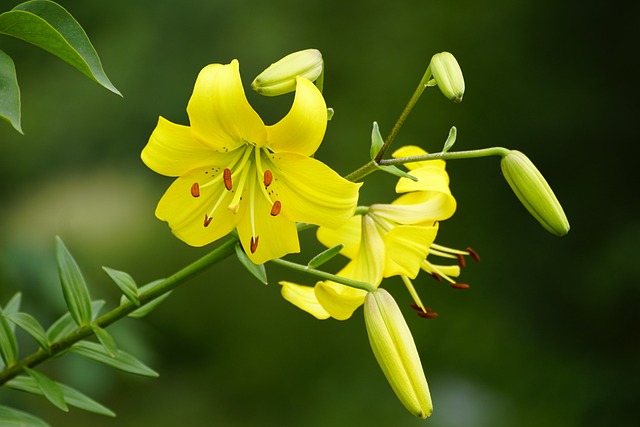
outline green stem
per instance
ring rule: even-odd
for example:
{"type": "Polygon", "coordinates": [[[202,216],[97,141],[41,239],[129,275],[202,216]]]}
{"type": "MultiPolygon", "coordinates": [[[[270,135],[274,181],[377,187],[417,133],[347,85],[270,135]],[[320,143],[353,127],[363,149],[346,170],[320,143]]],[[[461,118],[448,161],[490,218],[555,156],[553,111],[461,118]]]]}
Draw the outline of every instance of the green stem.
{"type": "MultiPolygon", "coordinates": [[[[146,304],[172,290],[208,267],[222,260],[235,253],[235,246],[237,242],[236,238],[231,238],[211,252],[165,279],[139,296],[141,306],[146,304]]],[[[22,372],[25,367],[34,367],[68,349],[74,344],[87,337],[93,335],[93,330],[88,324],[80,327],[70,334],[51,344],[49,354],[41,349],[24,358],[16,364],[9,367],[0,373],[0,385],[4,384],[22,372]]],[[[127,300],[114,309],[96,319],[98,326],[105,327],[125,317],[139,307],[127,300]]]]}
{"type": "Polygon", "coordinates": [[[374,160],[375,163],[379,163],[389,147],[394,140],[403,124],[422,94],[426,88],[431,75],[430,66],[428,66],[419,84],[415,90],[412,96],[403,110],[386,139],[382,147],[376,156],[374,160]]]}
{"type": "Polygon", "coordinates": [[[311,268],[305,265],[298,264],[293,262],[282,259],[274,259],[270,261],[275,264],[283,266],[293,270],[313,275],[320,278],[336,282],[353,288],[360,289],[370,292],[376,291],[376,287],[368,283],[354,280],[346,278],[322,271],[311,268]]]}

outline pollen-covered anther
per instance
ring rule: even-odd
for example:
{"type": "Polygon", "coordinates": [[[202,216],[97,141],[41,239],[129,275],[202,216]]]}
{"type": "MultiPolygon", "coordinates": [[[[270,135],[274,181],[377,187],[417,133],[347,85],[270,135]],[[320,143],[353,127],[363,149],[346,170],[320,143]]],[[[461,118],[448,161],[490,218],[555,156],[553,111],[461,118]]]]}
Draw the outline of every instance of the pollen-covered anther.
{"type": "Polygon", "coordinates": [[[470,285],[469,284],[461,283],[451,283],[450,286],[455,289],[469,289],[470,287],[470,285]]]}
{"type": "Polygon", "coordinates": [[[191,187],[190,192],[191,190],[191,195],[195,198],[199,197],[200,196],[200,192],[199,185],[196,181],[191,187]]]}
{"type": "Polygon", "coordinates": [[[227,168],[225,168],[223,172],[223,179],[225,187],[228,191],[232,191],[232,177],[231,170],[227,168]]]}
{"type": "Polygon", "coordinates": [[[264,175],[263,183],[264,183],[265,188],[270,186],[269,185],[272,183],[273,179],[273,175],[271,171],[269,170],[265,170],[264,175]]]}
{"type": "Polygon", "coordinates": [[[205,214],[203,226],[206,227],[210,224],[213,218],[208,216],[209,215],[205,214]]]}
{"type": "Polygon", "coordinates": [[[250,242],[250,250],[252,254],[256,252],[258,246],[259,236],[255,236],[254,238],[252,235],[250,242]]]}
{"type": "Polygon", "coordinates": [[[461,254],[457,254],[457,257],[459,265],[461,268],[465,268],[466,266],[466,262],[464,257],[465,256],[461,254]]]}
{"type": "Polygon", "coordinates": [[[273,205],[270,212],[271,216],[277,216],[281,211],[282,206],[280,201],[276,200],[273,205]]]}
{"type": "Polygon", "coordinates": [[[474,260],[474,261],[478,262],[480,261],[480,257],[478,253],[473,250],[472,248],[468,247],[467,246],[466,250],[474,260]]]}
{"type": "Polygon", "coordinates": [[[438,313],[428,311],[426,312],[419,311],[417,313],[419,317],[429,319],[437,318],[438,317],[438,313]]]}
{"type": "Polygon", "coordinates": [[[439,282],[443,281],[442,280],[442,277],[436,273],[430,273],[432,277],[438,281],[439,282]]]}

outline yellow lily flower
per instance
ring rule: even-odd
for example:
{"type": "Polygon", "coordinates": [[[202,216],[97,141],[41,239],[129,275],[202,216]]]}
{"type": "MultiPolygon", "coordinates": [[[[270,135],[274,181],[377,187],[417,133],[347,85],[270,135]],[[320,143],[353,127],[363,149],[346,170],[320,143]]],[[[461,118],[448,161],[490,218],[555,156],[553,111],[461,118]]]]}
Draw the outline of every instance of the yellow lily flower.
{"type": "Polygon", "coordinates": [[[242,245],[251,260],[257,264],[300,250],[295,222],[304,222],[332,228],[341,226],[352,216],[356,206],[359,186],[344,179],[326,165],[310,156],[314,154],[323,139],[327,123],[327,108],[321,93],[308,79],[297,77],[294,102],[289,113],[276,124],[267,126],[247,101],[242,84],[237,59],[228,64],[212,64],[205,67],[198,76],[187,109],[190,126],[175,124],[161,117],[141,155],[143,161],[149,168],[163,175],[178,177],[162,197],[156,209],[156,217],[167,222],[176,236],[191,246],[203,246],[223,237],[236,228],[242,245]]]}
{"type": "MultiPolygon", "coordinates": [[[[439,221],[449,218],[455,212],[456,204],[448,186],[449,181],[442,161],[428,161],[412,166],[411,174],[418,178],[418,183],[405,177],[399,180],[396,191],[404,194],[390,204],[375,204],[369,207],[367,213],[353,216],[345,225],[337,229],[319,228],[317,234],[318,240],[327,247],[343,244],[342,254],[351,260],[337,275],[370,283],[377,287],[384,277],[398,275],[415,278],[423,265],[437,233],[439,221]]],[[[281,281],[283,298],[320,319],[331,317],[341,320],[348,319],[363,302],[367,292],[330,281],[317,282],[314,288],[281,281]]],[[[403,156],[422,151],[418,147],[409,147],[399,153],[403,156]]]]}

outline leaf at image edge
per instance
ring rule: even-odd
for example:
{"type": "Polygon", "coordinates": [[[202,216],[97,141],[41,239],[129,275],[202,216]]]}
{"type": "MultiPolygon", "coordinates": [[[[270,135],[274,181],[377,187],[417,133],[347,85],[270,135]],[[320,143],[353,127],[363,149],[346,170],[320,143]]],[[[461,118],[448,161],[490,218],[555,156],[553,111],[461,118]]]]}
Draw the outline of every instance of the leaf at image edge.
{"type": "Polygon", "coordinates": [[[45,421],[35,416],[25,412],[2,405],[0,405],[0,425],[8,427],[51,427],[45,421]]]}
{"type": "Polygon", "coordinates": [[[0,117],[12,125],[16,131],[23,134],[21,126],[21,106],[20,93],[15,66],[11,58],[4,52],[0,49],[0,117]]]}

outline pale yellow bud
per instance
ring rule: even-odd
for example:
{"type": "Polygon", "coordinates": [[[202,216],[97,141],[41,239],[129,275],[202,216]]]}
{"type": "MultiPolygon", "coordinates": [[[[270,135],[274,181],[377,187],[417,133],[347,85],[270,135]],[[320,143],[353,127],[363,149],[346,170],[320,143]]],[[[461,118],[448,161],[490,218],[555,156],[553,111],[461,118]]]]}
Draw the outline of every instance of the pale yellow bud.
{"type": "Polygon", "coordinates": [[[461,69],[455,57],[450,52],[441,52],[433,56],[430,63],[430,68],[433,78],[443,94],[449,99],[457,103],[461,103],[465,89],[465,83],[461,69]]]}
{"type": "Polygon", "coordinates": [[[320,51],[313,49],[307,49],[290,54],[271,65],[253,80],[251,88],[260,94],[267,96],[275,96],[284,94],[295,91],[296,86],[296,77],[302,77],[314,82],[321,74],[323,69],[323,60],[320,51]]]}
{"type": "Polygon", "coordinates": [[[543,227],[553,234],[560,236],[567,234],[570,228],[567,218],[559,202],[545,179],[529,158],[519,151],[512,150],[501,159],[501,167],[505,178],[516,195],[529,212],[534,216],[543,227]]]}
{"type": "Polygon", "coordinates": [[[430,394],[425,376],[416,347],[409,329],[398,306],[391,295],[385,290],[381,288],[376,291],[368,293],[365,298],[364,309],[364,317],[370,344],[376,359],[395,393],[406,409],[416,416],[423,419],[431,415],[433,407],[430,394]]]}

